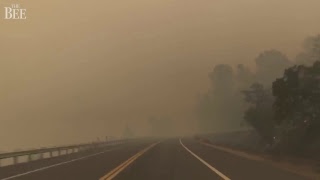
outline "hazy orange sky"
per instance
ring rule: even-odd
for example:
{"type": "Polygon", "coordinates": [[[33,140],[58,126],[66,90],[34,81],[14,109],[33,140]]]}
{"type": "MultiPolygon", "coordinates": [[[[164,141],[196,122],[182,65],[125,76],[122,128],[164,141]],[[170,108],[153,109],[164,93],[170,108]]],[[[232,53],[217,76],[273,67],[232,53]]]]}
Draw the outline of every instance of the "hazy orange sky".
{"type": "Polygon", "coordinates": [[[320,33],[320,0],[314,0],[179,0],[158,0],[86,1],[64,0],[47,1],[33,0],[0,0],[0,80],[1,84],[0,95],[0,150],[19,147],[44,146],[94,140],[109,135],[120,135],[126,121],[137,134],[143,135],[149,131],[146,121],[149,116],[171,116],[178,128],[177,133],[189,132],[194,130],[189,122],[194,120],[193,110],[197,94],[205,92],[209,84],[207,75],[217,63],[228,63],[233,64],[242,63],[254,67],[253,59],[261,51],[273,48],[281,50],[291,58],[299,51],[301,43],[306,36],[320,33]],[[27,20],[4,20],[4,7],[17,3],[27,9],[27,20]]]}

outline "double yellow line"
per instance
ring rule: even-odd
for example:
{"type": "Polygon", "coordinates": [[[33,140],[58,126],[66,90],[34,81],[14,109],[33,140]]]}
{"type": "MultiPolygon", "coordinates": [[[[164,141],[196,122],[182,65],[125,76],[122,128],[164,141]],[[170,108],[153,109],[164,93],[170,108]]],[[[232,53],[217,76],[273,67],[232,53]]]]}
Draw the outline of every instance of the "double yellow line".
{"type": "Polygon", "coordinates": [[[127,167],[138,158],[150,149],[152,148],[160,142],[158,142],[153,144],[152,144],[146,148],[136,154],[118,166],[111,171],[107,174],[104,176],[99,179],[101,180],[110,180],[114,178],[115,177],[127,167]]]}

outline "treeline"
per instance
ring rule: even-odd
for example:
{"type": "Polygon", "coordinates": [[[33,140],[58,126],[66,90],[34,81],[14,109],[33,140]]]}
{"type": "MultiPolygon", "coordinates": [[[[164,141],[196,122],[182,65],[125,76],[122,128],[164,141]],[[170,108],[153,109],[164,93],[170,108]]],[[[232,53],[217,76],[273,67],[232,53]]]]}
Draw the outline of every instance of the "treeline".
{"type": "Polygon", "coordinates": [[[203,132],[211,132],[238,129],[245,124],[255,129],[270,150],[274,150],[278,152],[286,152],[299,153],[304,151],[308,147],[320,142],[320,53],[320,34],[306,39],[303,44],[304,50],[297,55],[295,59],[291,60],[284,54],[277,50],[270,50],[260,53],[255,59],[256,69],[255,73],[243,64],[239,64],[234,68],[227,64],[220,64],[214,67],[213,71],[209,75],[211,86],[207,93],[198,98],[197,112],[199,119],[199,126],[203,132]]]}

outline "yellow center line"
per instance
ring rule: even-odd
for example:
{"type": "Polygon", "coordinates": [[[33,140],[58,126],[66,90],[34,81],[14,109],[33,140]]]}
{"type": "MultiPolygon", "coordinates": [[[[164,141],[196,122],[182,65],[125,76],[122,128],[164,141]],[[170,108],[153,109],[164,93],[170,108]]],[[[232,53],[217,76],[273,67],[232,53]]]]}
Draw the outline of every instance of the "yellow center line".
{"type": "Polygon", "coordinates": [[[99,179],[101,180],[110,180],[116,176],[121,172],[133,162],[139,157],[156,145],[160,142],[157,142],[152,144],[146,148],[140,151],[136,154],[131,157],[127,160],[112,170],[104,176],[99,179]]]}

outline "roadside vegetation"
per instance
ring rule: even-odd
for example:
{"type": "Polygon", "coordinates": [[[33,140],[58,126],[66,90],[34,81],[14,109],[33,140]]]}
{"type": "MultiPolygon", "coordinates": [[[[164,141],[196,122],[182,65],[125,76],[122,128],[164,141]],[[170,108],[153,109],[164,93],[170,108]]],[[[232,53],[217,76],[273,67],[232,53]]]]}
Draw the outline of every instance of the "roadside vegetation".
{"type": "Polygon", "coordinates": [[[211,85],[209,90],[199,98],[197,106],[198,122],[199,128],[204,132],[217,132],[227,130],[234,130],[245,127],[249,127],[255,130],[266,150],[276,154],[287,154],[303,156],[319,156],[320,148],[320,35],[307,38],[303,44],[304,50],[291,60],[284,54],[277,50],[270,50],[260,53],[255,60],[256,67],[254,71],[242,64],[233,67],[227,64],[220,64],[215,66],[213,70],[209,75],[211,85]]]}

